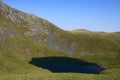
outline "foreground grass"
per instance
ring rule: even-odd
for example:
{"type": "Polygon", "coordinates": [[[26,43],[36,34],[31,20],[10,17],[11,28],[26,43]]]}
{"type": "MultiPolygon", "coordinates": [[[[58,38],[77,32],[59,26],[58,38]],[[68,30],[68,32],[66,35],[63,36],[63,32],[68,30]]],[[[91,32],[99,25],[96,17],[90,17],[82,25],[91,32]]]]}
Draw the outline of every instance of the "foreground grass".
{"type": "Polygon", "coordinates": [[[39,73],[38,71],[34,71],[28,74],[24,74],[18,75],[19,74],[15,75],[11,74],[4,75],[0,77],[0,80],[119,80],[120,79],[120,75],[107,75],[109,74],[105,75],[101,75],[89,74],[84,74],[70,73],[39,73]]]}

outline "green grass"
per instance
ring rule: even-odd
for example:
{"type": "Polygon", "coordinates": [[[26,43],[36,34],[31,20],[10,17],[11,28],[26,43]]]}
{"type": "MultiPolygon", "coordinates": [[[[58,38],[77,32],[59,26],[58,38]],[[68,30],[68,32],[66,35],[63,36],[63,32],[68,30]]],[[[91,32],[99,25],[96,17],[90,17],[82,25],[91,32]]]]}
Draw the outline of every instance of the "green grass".
{"type": "Polygon", "coordinates": [[[7,76],[5,75],[2,76],[0,80],[119,80],[120,78],[120,76],[118,75],[98,75],[88,74],[84,74],[70,73],[66,74],[68,73],[40,73],[36,71],[34,72],[33,70],[33,72],[28,74],[16,75],[8,74],[7,76]]]}

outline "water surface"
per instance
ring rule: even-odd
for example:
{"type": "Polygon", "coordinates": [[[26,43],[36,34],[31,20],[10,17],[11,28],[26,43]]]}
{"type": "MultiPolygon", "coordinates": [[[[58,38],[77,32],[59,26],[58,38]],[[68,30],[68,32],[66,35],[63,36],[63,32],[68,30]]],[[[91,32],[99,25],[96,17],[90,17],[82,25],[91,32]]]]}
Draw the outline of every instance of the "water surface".
{"type": "Polygon", "coordinates": [[[38,67],[41,67],[49,70],[55,73],[69,73],[67,72],[76,73],[87,73],[98,74],[102,71],[106,69],[102,67],[97,65],[97,64],[92,63],[83,61],[78,59],[67,57],[43,57],[41,58],[33,58],[29,63],[38,67]]]}

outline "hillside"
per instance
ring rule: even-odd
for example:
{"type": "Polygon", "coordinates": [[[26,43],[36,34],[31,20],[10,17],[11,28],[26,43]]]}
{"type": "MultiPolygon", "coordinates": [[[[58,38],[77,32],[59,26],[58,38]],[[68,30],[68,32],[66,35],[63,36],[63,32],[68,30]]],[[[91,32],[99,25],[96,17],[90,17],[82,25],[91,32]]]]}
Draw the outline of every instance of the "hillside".
{"type": "MultiPolygon", "coordinates": [[[[36,16],[32,14],[25,13],[21,11],[14,9],[0,1],[0,74],[2,74],[0,80],[7,80],[10,78],[15,80],[18,78],[14,76],[17,76],[22,78],[17,80],[26,80],[25,77],[29,78],[33,80],[31,75],[32,75],[36,78],[34,79],[40,78],[39,75],[41,75],[42,80],[46,80],[45,77],[47,73],[48,78],[49,76],[53,76],[53,80],[59,78],[57,79],[62,79],[62,76],[66,80],[70,79],[64,77],[66,76],[70,77],[68,76],[72,75],[59,73],[61,74],[52,74],[52,72],[48,70],[43,68],[39,68],[34,65],[28,63],[34,58],[49,57],[54,56],[75,58],[81,60],[92,63],[102,66],[106,68],[106,70],[100,73],[107,74],[109,75],[105,76],[101,75],[100,80],[106,78],[112,74],[115,74],[112,79],[119,78],[119,76],[115,75],[120,73],[120,68],[119,70],[120,64],[119,65],[120,59],[120,38],[119,33],[98,33],[98,35],[94,32],[84,33],[76,33],[65,31],[59,28],[50,22],[46,20],[36,16]],[[41,73],[45,73],[46,74],[40,74],[41,73]]],[[[92,80],[93,75],[96,78],[97,76],[92,74],[92,75],[90,75],[91,79],[89,80],[92,80]]],[[[72,74],[78,77],[76,78],[79,78],[79,74],[72,74]]],[[[83,76],[83,74],[80,74],[80,76],[83,76]]],[[[88,77],[89,76],[85,75],[84,76],[88,77]]]]}
{"type": "Polygon", "coordinates": [[[102,38],[108,39],[112,41],[118,45],[120,45],[120,32],[94,32],[82,29],[78,29],[78,30],[69,31],[75,34],[85,34],[91,36],[96,36],[102,38]]]}

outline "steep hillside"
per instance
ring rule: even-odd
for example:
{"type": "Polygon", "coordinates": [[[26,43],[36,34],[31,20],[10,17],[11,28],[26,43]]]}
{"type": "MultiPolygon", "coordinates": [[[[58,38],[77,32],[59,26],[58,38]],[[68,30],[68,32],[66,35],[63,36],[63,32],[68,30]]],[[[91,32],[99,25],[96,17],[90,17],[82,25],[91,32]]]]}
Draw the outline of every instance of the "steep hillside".
{"type": "Polygon", "coordinates": [[[54,50],[47,47],[48,46],[50,45],[50,39],[48,35],[50,35],[51,31],[50,30],[50,26],[47,26],[47,24],[52,24],[47,21],[43,19],[37,17],[33,15],[24,13],[24,12],[19,11],[10,7],[2,2],[0,2],[0,70],[4,70],[6,71],[10,70],[11,71],[15,68],[22,64],[25,60],[27,64],[32,58],[32,57],[36,57],[53,56],[65,56],[69,55],[64,53],[64,52],[54,50]],[[19,61],[19,65],[18,63],[19,61]]]}
{"type": "MultiPolygon", "coordinates": [[[[38,17],[32,14],[28,14],[10,7],[2,2],[0,0],[0,73],[5,73],[10,74],[8,73],[17,74],[27,74],[31,72],[31,70],[35,70],[32,74],[35,72],[41,72],[50,73],[50,71],[45,69],[40,68],[40,69],[28,63],[32,58],[39,57],[59,56],[63,56],[76,58],[82,60],[89,62],[95,63],[106,68],[107,69],[104,73],[112,73],[119,74],[120,72],[120,68],[119,70],[120,64],[119,65],[120,59],[120,38],[119,33],[110,34],[104,33],[97,33],[91,32],[85,33],[88,31],[84,31],[81,33],[77,33],[65,31],[57,27],[53,24],[46,20],[38,17]]],[[[4,77],[7,74],[3,74],[4,77]]]]}

